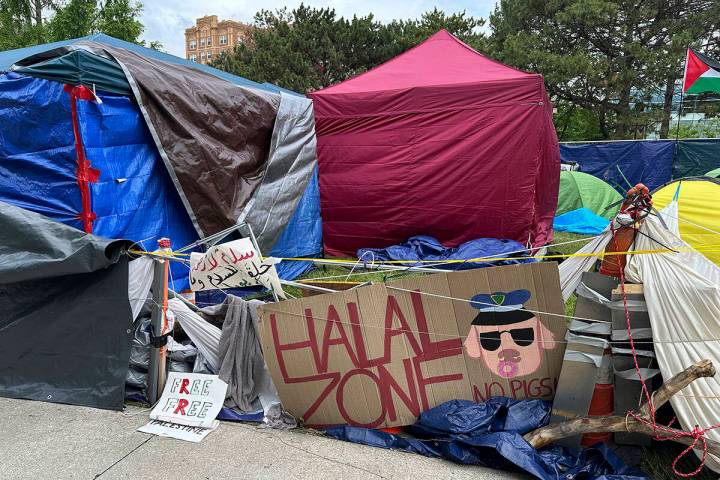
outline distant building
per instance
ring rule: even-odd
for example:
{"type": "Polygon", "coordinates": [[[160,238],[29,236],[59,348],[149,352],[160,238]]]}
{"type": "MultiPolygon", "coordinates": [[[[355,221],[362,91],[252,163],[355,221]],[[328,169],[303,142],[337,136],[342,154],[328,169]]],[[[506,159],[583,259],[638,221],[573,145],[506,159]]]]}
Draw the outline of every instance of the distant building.
{"type": "Polygon", "coordinates": [[[250,42],[253,26],[232,20],[225,20],[219,21],[215,14],[196,19],[196,25],[185,30],[185,41],[186,59],[203,64],[209,64],[224,52],[232,50],[237,44],[250,42]]]}

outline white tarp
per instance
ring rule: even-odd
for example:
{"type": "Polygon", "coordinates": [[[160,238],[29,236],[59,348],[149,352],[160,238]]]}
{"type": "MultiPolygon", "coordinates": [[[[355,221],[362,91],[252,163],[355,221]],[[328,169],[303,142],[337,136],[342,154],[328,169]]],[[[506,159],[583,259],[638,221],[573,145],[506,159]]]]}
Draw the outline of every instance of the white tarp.
{"type": "Polygon", "coordinates": [[[128,263],[128,289],[133,321],[136,319],[147,299],[150,291],[153,279],[153,259],[147,256],[143,256],[128,263]]]}
{"type": "Polygon", "coordinates": [[[583,273],[589,271],[599,257],[589,254],[598,253],[602,253],[611,238],[611,233],[608,229],[581,248],[577,253],[581,255],[568,258],[559,264],[559,271],[563,300],[566,301],[571,297],[580,283],[583,273]]]}
{"type": "MultiPolygon", "coordinates": [[[[683,249],[681,253],[635,255],[630,258],[626,270],[627,280],[644,284],[644,291],[652,327],[655,350],[661,373],[666,380],[702,359],[710,359],[716,367],[720,367],[720,269],[698,252],[690,250],[678,235],[667,230],[657,217],[649,216],[643,223],[634,245],[635,250],[657,249],[669,246],[683,249]]],[[[671,398],[671,403],[684,429],[691,430],[697,425],[704,428],[720,423],[720,383],[716,377],[709,379],[699,379],[671,398]]],[[[672,203],[660,214],[671,220],[666,223],[677,228],[677,207],[672,203]]],[[[720,458],[709,456],[706,463],[709,468],[720,473],[720,458]]],[[[713,430],[706,433],[709,438],[720,442],[720,430],[713,430]]]]}
{"type": "Polygon", "coordinates": [[[168,308],[174,315],[176,320],[179,321],[182,328],[203,356],[208,365],[213,372],[218,372],[220,364],[219,353],[219,345],[221,334],[221,329],[211,324],[194,312],[181,300],[176,298],[168,300],[168,308]]]}

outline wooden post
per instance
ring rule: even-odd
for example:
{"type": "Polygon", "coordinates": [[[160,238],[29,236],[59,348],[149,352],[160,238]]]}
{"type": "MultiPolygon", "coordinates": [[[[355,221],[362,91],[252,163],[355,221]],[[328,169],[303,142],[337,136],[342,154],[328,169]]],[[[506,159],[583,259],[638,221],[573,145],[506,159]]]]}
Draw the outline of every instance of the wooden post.
{"type": "MultiPolygon", "coordinates": [[[[161,337],[168,333],[167,311],[168,297],[168,287],[169,259],[163,259],[153,258],[154,263],[152,291],[151,332],[155,337],[161,337]]],[[[164,344],[155,346],[151,345],[150,358],[148,370],[148,386],[147,391],[148,401],[153,404],[158,400],[164,388],[166,380],[166,347],[164,344]]],[[[158,241],[159,249],[158,253],[165,254],[170,253],[170,239],[163,238],[158,241]]]]}

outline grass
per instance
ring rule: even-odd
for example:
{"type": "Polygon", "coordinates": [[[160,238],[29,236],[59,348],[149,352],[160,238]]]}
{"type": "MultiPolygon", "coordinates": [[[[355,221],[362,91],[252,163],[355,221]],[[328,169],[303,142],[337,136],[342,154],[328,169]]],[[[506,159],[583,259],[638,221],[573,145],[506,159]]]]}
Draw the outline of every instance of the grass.
{"type": "MultiPolygon", "coordinates": [[[[668,480],[678,478],[672,471],[672,462],[682,451],[684,447],[669,441],[667,442],[654,442],[652,446],[644,449],[640,466],[653,480],[668,480]]],[[[400,273],[387,271],[348,276],[351,268],[331,265],[320,267],[305,274],[302,279],[312,279],[328,277],[336,277],[327,281],[371,281],[375,283],[382,283],[397,276],[423,275],[423,273],[415,272],[400,273]]],[[[565,245],[551,246],[548,253],[568,255],[574,253],[586,244],[579,241],[565,245]]],[[[694,454],[689,454],[677,463],[680,472],[693,472],[700,464],[694,454]]],[[[563,243],[590,237],[564,232],[555,232],[553,244],[563,243]]],[[[573,294],[565,304],[566,315],[570,316],[574,314],[577,297],[573,294]]],[[[693,479],[700,480],[714,480],[718,477],[712,474],[708,469],[704,469],[693,479]]],[[[293,296],[302,296],[301,290],[292,288],[286,288],[293,296]]]]}

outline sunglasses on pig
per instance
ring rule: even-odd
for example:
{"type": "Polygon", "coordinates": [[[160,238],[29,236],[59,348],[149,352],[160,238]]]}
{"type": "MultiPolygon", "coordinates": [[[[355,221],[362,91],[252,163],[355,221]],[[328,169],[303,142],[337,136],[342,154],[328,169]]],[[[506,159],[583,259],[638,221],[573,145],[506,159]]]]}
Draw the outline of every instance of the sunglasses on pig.
{"type": "Polygon", "coordinates": [[[528,328],[521,328],[497,331],[483,332],[479,334],[480,344],[483,349],[489,351],[495,351],[501,346],[501,337],[502,333],[509,333],[511,336],[515,344],[521,347],[525,347],[531,345],[534,340],[534,328],[530,327],[528,328]]]}

